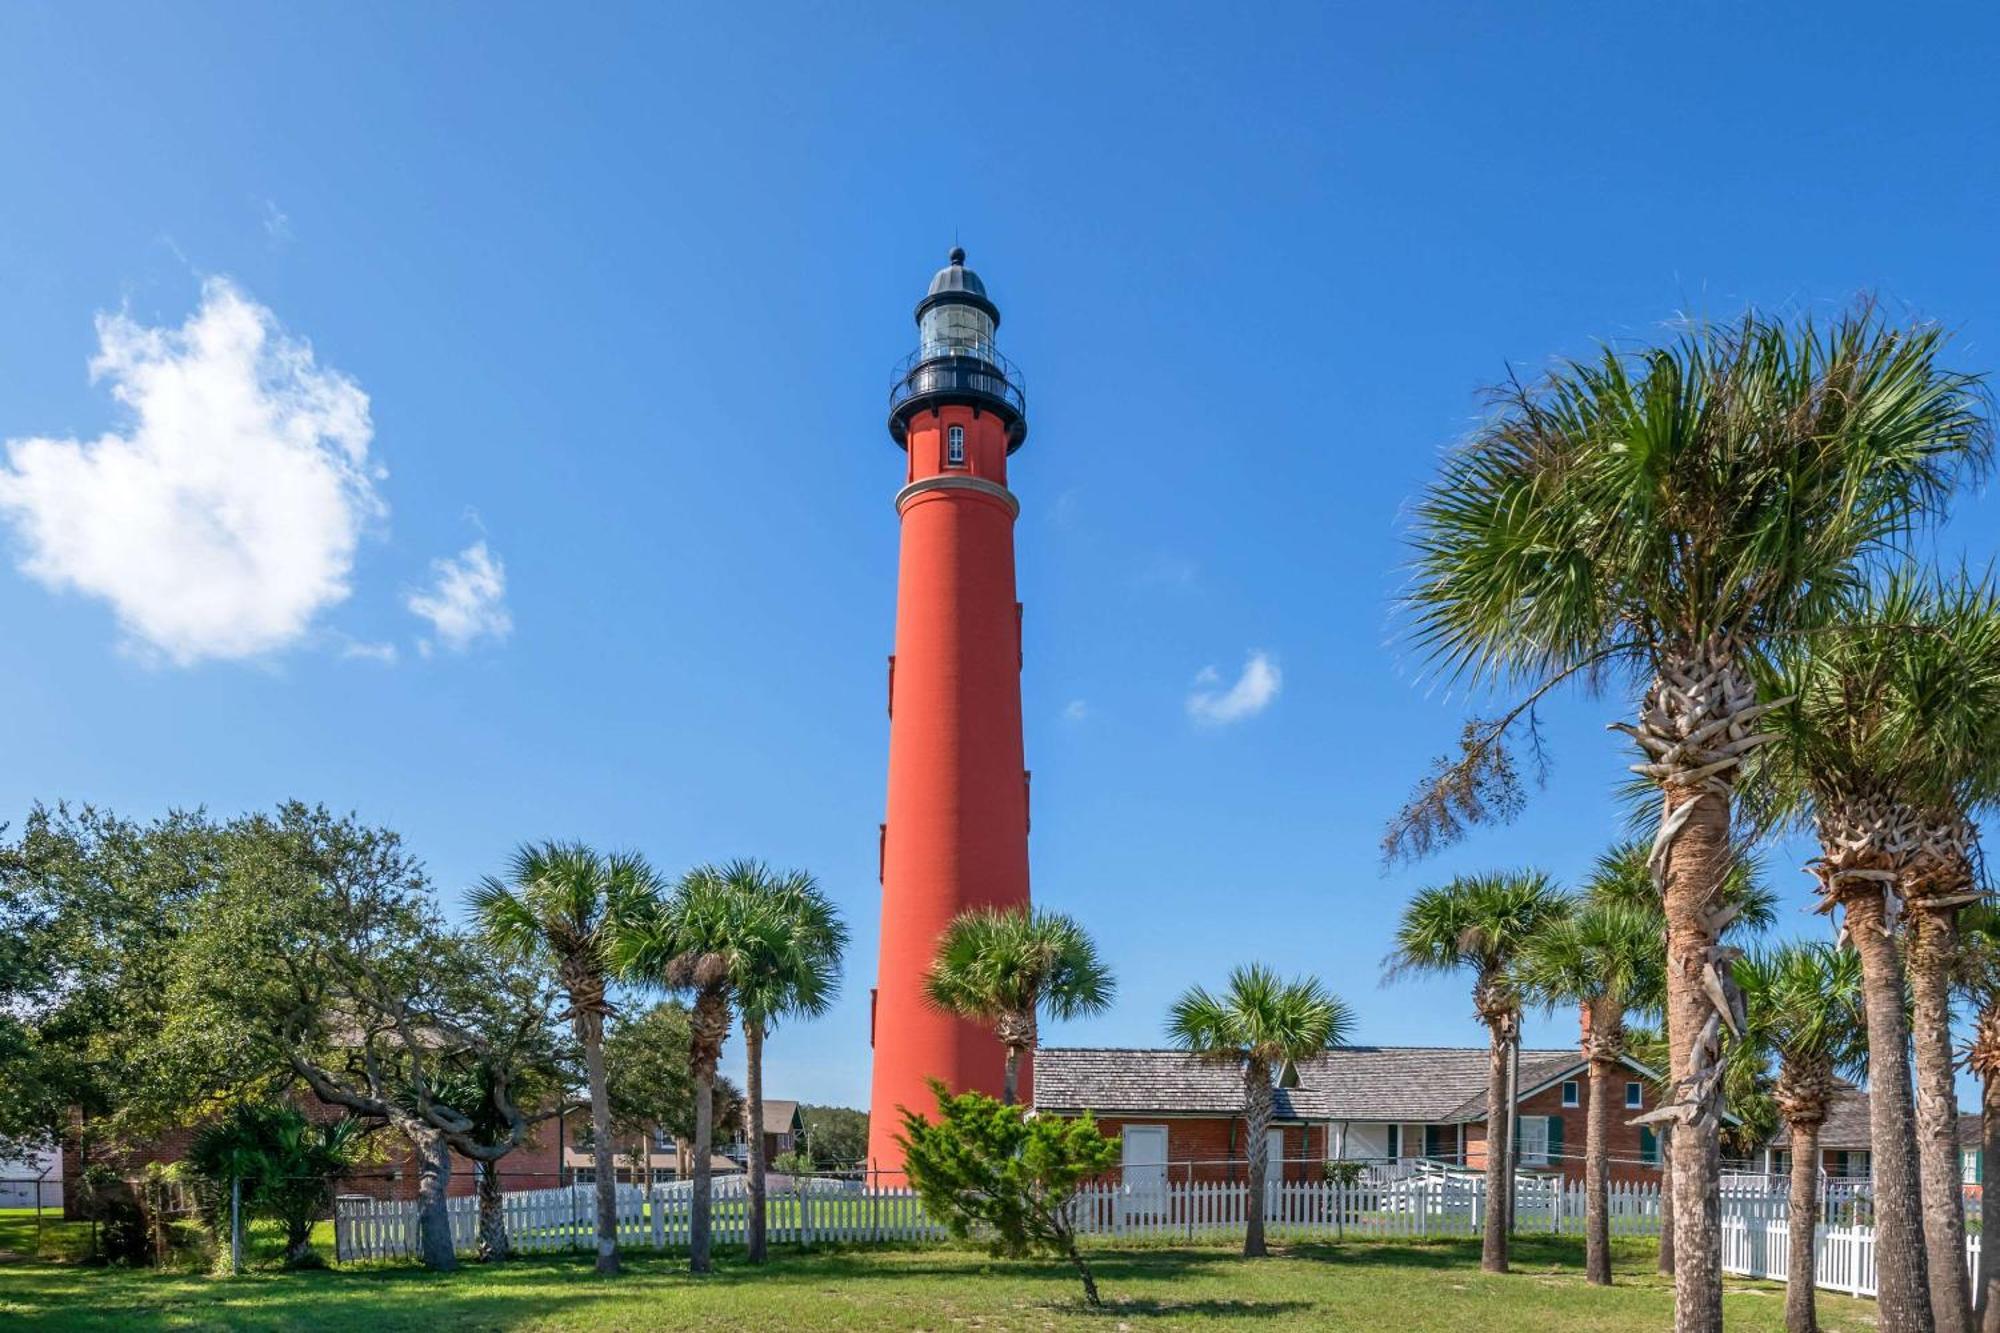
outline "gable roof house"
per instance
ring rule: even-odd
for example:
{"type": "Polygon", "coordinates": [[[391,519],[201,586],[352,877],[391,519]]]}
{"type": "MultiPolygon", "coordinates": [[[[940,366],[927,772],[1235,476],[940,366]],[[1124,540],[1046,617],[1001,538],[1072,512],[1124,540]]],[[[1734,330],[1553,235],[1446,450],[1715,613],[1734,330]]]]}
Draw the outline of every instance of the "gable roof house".
{"type": "MultiPolygon", "coordinates": [[[[1868,1181],[1872,1169],[1869,1095],[1851,1084],[1842,1084],[1829,1100],[1827,1117],[1818,1134],[1821,1176],[1840,1180],[1868,1181]]],[[[1981,1161],[1982,1126],[1978,1113],[1961,1113],[1957,1120],[1957,1137],[1962,1185],[1976,1188],[1984,1183],[1981,1161]]],[[[1790,1131],[1782,1126],[1765,1146],[1758,1167],[1772,1179],[1773,1190],[1783,1187],[1780,1178],[1790,1175],[1790,1131]]]]}
{"type": "MultiPolygon", "coordinates": [[[[1276,1089],[1270,1160],[1283,1163],[1284,1180],[1318,1179],[1327,1161],[1344,1160],[1401,1170],[1425,1161],[1479,1170],[1486,1164],[1487,1048],[1349,1046],[1299,1063],[1297,1087],[1276,1089]]],[[[1059,1115],[1089,1112],[1124,1144],[1123,1172],[1128,1182],[1241,1179],[1246,1169],[1244,1095],[1240,1070],[1173,1050],[1045,1048],[1034,1053],[1034,1108],[1059,1115]]],[[[1581,1177],[1583,1140],[1589,1093],[1587,1064],[1576,1049],[1521,1051],[1519,1108],[1521,1168],[1581,1177]]],[[[1654,1106],[1650,1070],[1628,1058],[1625,1077],[1614,1081],[1609,1143],[1613,1179],[1657,1179],[1659,1148],[1652,1131],[1626,1123],[1654,1106]]]]}

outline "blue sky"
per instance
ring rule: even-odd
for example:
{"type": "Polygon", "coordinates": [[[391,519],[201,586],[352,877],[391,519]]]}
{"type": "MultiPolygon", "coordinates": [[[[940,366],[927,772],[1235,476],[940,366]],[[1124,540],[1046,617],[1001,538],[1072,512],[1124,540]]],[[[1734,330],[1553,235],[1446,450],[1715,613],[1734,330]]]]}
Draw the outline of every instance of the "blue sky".
{"type": "MultiPolygon", "coordinates": [[[[1394,645],[1402,507],[1478,413],[1478,386],[1682,315],[1832,308],[1863,289],[1956,328],[1961,366],[2000,369],[2000,103],[1991,82],[2000,18],[1975,5],[1892,20],[1878,7],[1436,7],[740,6],[728,13],[478,7],[11,6],[0,15],[0,437],[16,450],[0,485],[1,819],[62,797],[147,816],[180,803],[228,813],[298,795],[400,828],[451,898],[522,839],[557,835],[643,849],[666,869],[746,853],[815,871],[856,927],[846,998],[830,1019],[774,1038],[772,1095],[864,1100],[884,775],[900,457],[883,429],[887,371],[913,342],[910,307],[956,237],[1006,312],[1001,342],[1027,375],[1034,432],[1016,463],[1035,897],[1086,921],[1123,981],[1112,1015],[1047,1031],[1053,1042],[1155,1043],[1171,996],[1249,959],[1320,975],[1358,1008],[1365,1041],[1476,1043],[1463,983],[1378,983],[1394,911],[1412,888],[1466,868],[1534,864],[1574,878],[1617,832],[1615,700],[1566,700],[1548,713],[1556,770],[1525,818],[1415,868],[1382,871],[1380,828],[1466,709],[1394,645]],[[1190,692],[1228,690],[1256,653],[1273,669],[1231,720],[1196,717],[1190,692]]],[[[1772,858],[1788,930],[1823,931],[1791,847],[1772,858]]],[[[1950,543],[1988,559],[2000,508],[1984,496],[1963,504],[1950,543]]],[[[1573,1041],[1566,1014],[1530,1025],[1531,1041],[1573,1041]]]]}

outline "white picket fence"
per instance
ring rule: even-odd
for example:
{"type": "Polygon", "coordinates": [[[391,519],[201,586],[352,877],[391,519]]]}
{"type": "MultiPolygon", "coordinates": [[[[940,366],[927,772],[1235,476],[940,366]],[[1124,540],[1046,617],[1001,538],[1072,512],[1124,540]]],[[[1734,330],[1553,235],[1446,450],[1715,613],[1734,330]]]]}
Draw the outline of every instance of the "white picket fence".
{"type": "MultiPolygon", "coordinates": [[[[1721,1231],[1723,1271],[1732,1275],[1787,1281],[1789,1274],[1789,1228],[1783,1203],[1766,1208],[1730,1209],[1725,1202],[1721,1231]]],[[[1877,1293],[1874,1231],[1871,1226],[1818,1226],[1815,1231],[1814,1286],[1860,1297],[1874,1297],[1877,1293]]],[[[1966,1262],[1969,1274],[1976,1275],[1981,1238],[1974,1234],[1967,1236],[1966,1262]]]]}
{"type": "MultiPolygon", "coordinates": [[[[1289,1238],[1474,1236],[1484,1218],[1483,1180],[1453,1175],[1346,1184],[1323,1181],[1274,1183],[1265,1190],[1264,1220],[1272,1236],[1289,1238]]],[[[767,1202],[767,1233],[771,1243],[866,1242],[943,1239],[945,1230],[925,1217],[912,1190],[868,1189],[856,1182],[772,1177],[767,1202]]],[[[1251,1193],[1241,1182],[1193,1182],[1144,1188],[1112,1184],[1088,1188],[1076,1199],[1074,1216],[1079,1234],[1114,1237],[1203,1239],[1243,1230],[1251,1193]]],[[[578,1186],[503,1194],[503,1221],[512,1247],[523,1253],[595,1246],[595,1187],[578,1186]]],[[[351,1197],[336,1201],[336,1258],[347,1261],[415,1254],[419,1248],[416,1204],[351,1197]]],[[[687,1247],[691,1205],[689,1181],[647,1188],[622,1185],[617,1190],[619,1244],[675,1251],[687,1247]]],[[[1584,1224],[1584,1190],[1548,1177],[1523,1177],[1517,1191],[1516,1230],[1580,1235],[1584,1224]]],[[[1614,1234],[1652,1235],[1659,1230],[1658,1186],[1617,1184],[1609,1190],[1614,1234]]],[[[718,1244],[742,1243],[747,1233],[748,1206],[745,1182],[741,1176],[718,1178],[711,1194],[711,1239],[718,1244]]],[[[477,1247],[478,1200],[468,1195],[447,1201],[455,1246],[465,1251],[477,1247]]]]}
{"type": "MultiPolygon", "coordinates": [[[[1353,1183],[1276,1181],[1264,1191],[1265,1228],[1275,1240],[1479,1236],[1485,1217],[1484,1179],[1456,1173],[1353,1183]]],[[[859,1182],[773,1176],[767,1202],[767,1235],[772,1244],[858,1243],[942,1240],[946,1231],[926,1216],[913,1190],[862,1187],[859,1182]]],[[[1243,1233],[1252,1194],[1242,1182],[1194,1182],[1148,1186],[1104,1185],[1084,1189],[1074,1204],[1078,1234],[1116,1238],[1211,1241],[1243,1233]]],[[[1733,1276],[1785,1281],[1789,1254],[1786,1201],[1759,1191],[1726,1190],[1721,1201],[1721,1268],[1733,1276]]],[[[595,1247],[595,1189],[589,1185],[503,1194],[503,1216],[511,1246],[520,1253],[595,1247]]],[[[336,1201],[336,1257],[344,1262],[414,1255],[419,1249],[416,1204],[351,1197],[336,1201]]],[[[686,1250],[691,1210],[690,1181],[647,1188],[622,1185],[617,1190],[619,1244],[632,1249],[686,1250]]],[[[1874,1296],[1876,1289],[1873,1231],[1868,1226],[1821,1226],[1816,1233],[1815,1285],[1856,1296],[1874,1296]]],[[[1587,1216],[1583,1186],[1537,1175],[1517,1181],[1515,1233],[1582,1234],[1587,1216]]],[[[1613,1235],[1657,1235],[1661,1225],[1660,1192],[1656,1184],[1616,1183],[1608,1189],[1613,1235]]],[[[747,1235],[748,1203],[745,1178],[731,1175],[712,1182],[711,1237],[719,1245],[743,1243],[747,1235]]],[[[454,1196],[447,1204],[455,1247],[470,1252],[477,1244],[478,1199],[454,1196]]],[[[1980,1238],[1968,1237],[1967,1267],[1975,1272],[1980,1238]]]]}

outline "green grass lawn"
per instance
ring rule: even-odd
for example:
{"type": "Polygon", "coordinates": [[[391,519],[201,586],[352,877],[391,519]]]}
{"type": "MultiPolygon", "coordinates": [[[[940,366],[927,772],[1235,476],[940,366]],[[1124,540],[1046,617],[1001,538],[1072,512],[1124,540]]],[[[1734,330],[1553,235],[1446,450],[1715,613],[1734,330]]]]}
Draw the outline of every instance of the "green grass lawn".
{"type": "MultiPolygon", "coordinates": [[[[61,1207],[45,1208],[42,1217],[40,1257],[57,1260],[70,1260],[82,1256],[87,1243],[88,1224],[62,1221],[61,1207]]],[[[15,1209],[0,1209],[0,1256],[36,1258],[37,1231],[36,1212],[33,1208],[15,1209]]]]}
{"type": "MultiPolygon", "coordinates": [[[[440,1276],[398,1263],[296,1275],[262,1269],[237,1280],[26,1263],[0,1264],[0,1326],[56,1330],[309,1330],[313,1333],[358,1333],[362,1330],[447,1330],[830,1329],[1131,1330],[1330,1328],[1541,1333],[1584,1329],[1651,1333],[1670,1324],[1671,1290],[1652,1274],[1652,1250],[1643,1242],[1619,1242],[1618,1286],[1606,1292],[1585,1286],[1580,1241],[1538,1237],[1517,1241],[1515,1273],[1491,1277],[1478,1271],[1478,1241],[1298,1245],[1253,1263],[1222,1247],[1099,1247],[1090,1251],[1107,1304],[1101,1313],[1085,1309],[1072,1273],[1054,1263],[995,1261],[975,1251],[945,1247],[777,1253],[761,1272],[724,1251],[715,1274],[696,1281],[681,1260],[635,1253],[618,1279],[599,1280],[582,1255],[547,1256],[440,1276]]],[[[1731,1330],[1782,1329],[1781,1288],[1729,1280],[1724,1305],[1731,1330]]],[[[1874,1304],[1821,1294],[1822,1323],[1829,1333],[1874,1329],[1874,1304]]]]}

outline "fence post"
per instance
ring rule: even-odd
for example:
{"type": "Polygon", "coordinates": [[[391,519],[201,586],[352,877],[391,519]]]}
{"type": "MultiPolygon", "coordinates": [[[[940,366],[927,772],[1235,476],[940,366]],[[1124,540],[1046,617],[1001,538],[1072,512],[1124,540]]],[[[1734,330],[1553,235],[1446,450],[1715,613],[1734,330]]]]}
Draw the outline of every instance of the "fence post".
{"type": "Polygon", "coordinates": [[[241,1275],[242,1271],[241,1180],[239,1175],[232,1175],[231,1186],[231,1220],[230,1225],[231,1267],[232,1275],[241,1275]]]}

